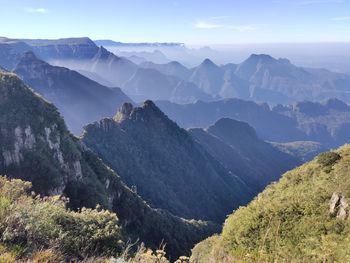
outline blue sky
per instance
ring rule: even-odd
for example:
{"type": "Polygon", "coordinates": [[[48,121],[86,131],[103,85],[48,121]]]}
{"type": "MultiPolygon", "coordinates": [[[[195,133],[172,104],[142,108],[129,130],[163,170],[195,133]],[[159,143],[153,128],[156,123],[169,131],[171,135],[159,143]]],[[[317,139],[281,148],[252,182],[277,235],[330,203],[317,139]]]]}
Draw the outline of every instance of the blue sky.
{"type": "Polygon", "coordinates": [[[350,41],[350,0],[209,0],[68,0],[0,0],[0,36],[23,38],[57,38],[77,36],[87,36],[93,39],[110,39],[126,42],[183,42],[189,44],[223,44],[246,43],[287,42],[319,42],[350,41]]]}

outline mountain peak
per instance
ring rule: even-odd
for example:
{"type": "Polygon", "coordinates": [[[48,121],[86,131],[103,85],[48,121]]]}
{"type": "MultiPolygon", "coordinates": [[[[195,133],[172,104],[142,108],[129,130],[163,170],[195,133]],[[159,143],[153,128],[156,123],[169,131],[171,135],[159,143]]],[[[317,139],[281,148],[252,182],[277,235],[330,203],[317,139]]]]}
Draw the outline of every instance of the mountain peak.
{"type": "Polygon", "coordinates": [[[255,130],[248,124],[247,123],[228,118],[221,118],[213,125],[208,128],[208,132],[209,132],[218,136],[222,138],[229,139],[230,141],[234,140],[235,141],[240,140],[244,141],[248,139],[248,138],[256,140],[257,136],[255,130]]]}
{"type": "Polygon", "coordinates": [[[201,66],[212,67],[217,67],[217,66],[213,61],[208,58],[206,58],[201,64],[201,66]]]}
{"type": "Polygon", "coordinates": [[[118,111],[116,115],[115,120],[116,121],[119,123],[130,117],[131,114],[133,110],[134,109],[132,104],[130,103],[124,103],[121,107],[119,111],[118,111]]]}
{"type": "Polygon", "coordinates": [[[40,60],[32,51],[26,51],[21,57],[16,66],[14,71],[17,73],[23,72],[20,70],[27,69],[34,67],[43,67],[50,66],[49,64],[44,61],[40,60]]]}
{"type": "Polygon", "coordinates": [[[139,107],[135,107],[130,103],[124,103],[114,118],[115,121],[120,124],[129,119],[130,120],[138,121],[140,120],[144,121],[145,120],[149,120],[155,117],[163,119],[167,119],[166,117],[161,111],[155,104],[154,102],[150,100],[145,100],[147,101],[144,101],[143,105],[139,107]]]}
{"type": "Polygon", "coordinates": [[[158,108],[152,100],[147,100],[145,102],[144,100],[143,107],[144,108],[146,109],[147,108],[154,108],[158,109],[158,108]]]}
{"type": "Polygon", "coordinates": [[[332,99],[328,99],[324,104],[328,108],[340,111],[348,111],[350,110],[350,106],[344,102],[336,98],[330,98],[332,99]]]}
{"type": "Polygon", "coordinates": [[[265,54],[253,54],[246,60],[249,61],[260,61],[267,62],[276,61],[276,59],[269,55],[265,54]]]}
{"type": "Polygon", "coordinates": [[[33,53],[35,52],[29,51],[26,52],[22,55],[21,60],[29,61],[38,60],[37,56],[33,53]]]}

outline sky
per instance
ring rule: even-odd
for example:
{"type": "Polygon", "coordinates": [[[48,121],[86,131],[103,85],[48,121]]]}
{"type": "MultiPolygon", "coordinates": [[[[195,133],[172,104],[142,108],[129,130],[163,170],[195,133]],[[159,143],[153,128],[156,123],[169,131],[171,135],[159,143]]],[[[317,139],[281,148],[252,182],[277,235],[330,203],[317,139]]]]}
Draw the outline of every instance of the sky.
{"type": "Polygon", "coordinates": [[[0,0],[0,36],[15,38],[42,38],[49,39],[87,36],[94,40],[99,39],[109,39],[125,42],[179,42],[196,45],[247,43],[342,42],[350,41],[350,0],[201,0],[0,0]]]}

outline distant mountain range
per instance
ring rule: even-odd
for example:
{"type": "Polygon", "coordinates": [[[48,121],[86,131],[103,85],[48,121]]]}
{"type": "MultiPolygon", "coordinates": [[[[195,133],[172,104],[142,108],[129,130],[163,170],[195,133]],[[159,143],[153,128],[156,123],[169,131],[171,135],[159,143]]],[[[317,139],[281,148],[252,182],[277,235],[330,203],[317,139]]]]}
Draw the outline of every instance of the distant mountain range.
{"type": "Polygon", "coordinates": [[[63,115],[68,126],[72,131],[78,134],[82,131],[82,127],[86,124],[104,117],[112,116],[121,105],[125,102],[131,102],[131,99],[126,96],[119,88],[109,88],[101,85],[85,77],[77,72],[61,67],[53,66],[37,58],[33,52],[27,51],[20,59],[14,70],[24,81],[32,87],[46,99],[54,103],[63,115]]]}
{"type": "Polygon", "coordinates": [[[271,108],[266,104],[259,104],[249,101],[237,99],[226,99],[212,102],[205,102],[199,101],[192,104],[181,105],[163,101],[156,102],[162,111],[184,128],[201,127],[208,127],[218,119],[226,117],[246,122],[256,129],[259,136],[266,140],[277,142],[308,141],[315,141],[321,143],[324,147],[329,148],[337,147],[350,141],[350,107],[343,102],[337,99],[330,99],[321,103],[315,102],[301,102],[286,106],[278,105],[271,108]]]}
{"type": "Polygon", "coordinates": [[[185,44],[183,43],[177,43],[157,42],[151,43],[147,42],[137,43],[132,43],[118,42],[111,40],[94,40],[95,44],[99,46],[139,46],[158,47],[163,46],[165,47],[182,46],[185,44]]]}
{"type": "Polygon", "coordinates": [[[23,52],[31,50],[40,58],[51,64],[67,67],[71,69],[76,70],[103,85],[109,84],[124,89],[132,99],[141,101],[145,98],[155,100],[159,99],[154,93],[150,94],[148,88],[144,89],[142,83],[149,81],[149,76],[137,74],[140,68],[152,69],[159,72],[158,77],[153,74],[152,79],[152,89],[162,94],[164,87],[164,75],[178,78],[176,87],[181,78],[182,84],[189,88],[184,88],[181,95],[175,97],[168,93],[166,100],[179,103],[189,103],[199,99],[203,99],[203,93],[206,93],[207,100],[233,97],[269,103],[273,105],[278,104],[286,104],[304,100],[317,101],[332,98],[338,98],[350,103],[350,75],[331,72],[324,69],[313,69],[298,67],[292,64],[286,59],[276,59],[268,55],[252,55],[240,64],[217,65],[207,58],[198,66],[190,69],[185,67],[177,62],[168,62],[164,64],[147,63],[147,59],[142,59],[142,54],[133,53],[125,54],[134,59],[135,63],[122,56],[117,56],[106,49],[98,46],[91,40],[87,38],[77,38],[54,40],[33,40],[0,38],[0,45],[0,65],[10,70],[15,67],[23,52]],[[133,91],[127,92],[131,89],[126,87],[127,83],[133,83],[133,91]],[[193,88],[200,89],[202,93],[193,93],[193,88]],[[137,94],[133,93],[136,88],[137,94]]]}

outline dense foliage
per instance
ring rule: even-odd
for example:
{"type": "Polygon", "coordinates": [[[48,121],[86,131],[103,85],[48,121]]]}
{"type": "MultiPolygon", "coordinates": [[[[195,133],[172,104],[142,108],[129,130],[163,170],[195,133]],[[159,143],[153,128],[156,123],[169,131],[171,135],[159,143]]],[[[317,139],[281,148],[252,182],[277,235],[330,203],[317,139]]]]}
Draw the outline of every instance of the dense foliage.
{"type": "MultiPolygon", "coordinates": [[[[86,262],[108,262],[131,263],[168,263],[164,246],[155,251],[146,248],[142,245],[133,253],[133,247],[123,240],[126,238],[115,214],[101,208],[91,209],[83,208],[77,212],[66,209],[67,199],[59,196],[41,197],[30,192],[31,188],[31,183],[16,179],[10,179],[0,176],[0,262],[12,263],[18,260],[38,262],[54,262],[74,260],[82,260],[86,262]]],[[[176,262],[184,263],[188,262],[188,257],[182,256],[176,262]]]]}
{"type": "Polygon", "coordinates": [[[124,242],[121,228],[118,223],[118,218],[114,213],[101,209],[86,209],[84,208],[77,212],[71,211],[66,209],[66,199],[55,196],[42,198],[39,196],[30,195],[31,183],[16,179],[11,180],[4,177],[0,177],[0,232],[1,250],[5,251],[15,258],[25,258],[38,257],[42,251],[51,251],[53,256],[60,258],[85,258],[89,256],[112,255],[118,255],[122,250],[124,242]]]}
{"type": "Polygon", "coordinates": [[[192,262],[230,262],[234,261],[241,262],[278,262],[282,261],[293,262],[350,262],[350,256],[350,220],[342,218],[330,212],[330,201],[333,194],[338,193],[343,197],[345,203],[350,194],[350,145],[346,145],[335,152],[322,154],[314,160],[285,174],[279,182],[271,185],[246,207],[242,207],[235,212],[226,220],[222,234],[218,236],[214,236],[202,242],[193,249],[192,262]]]}

